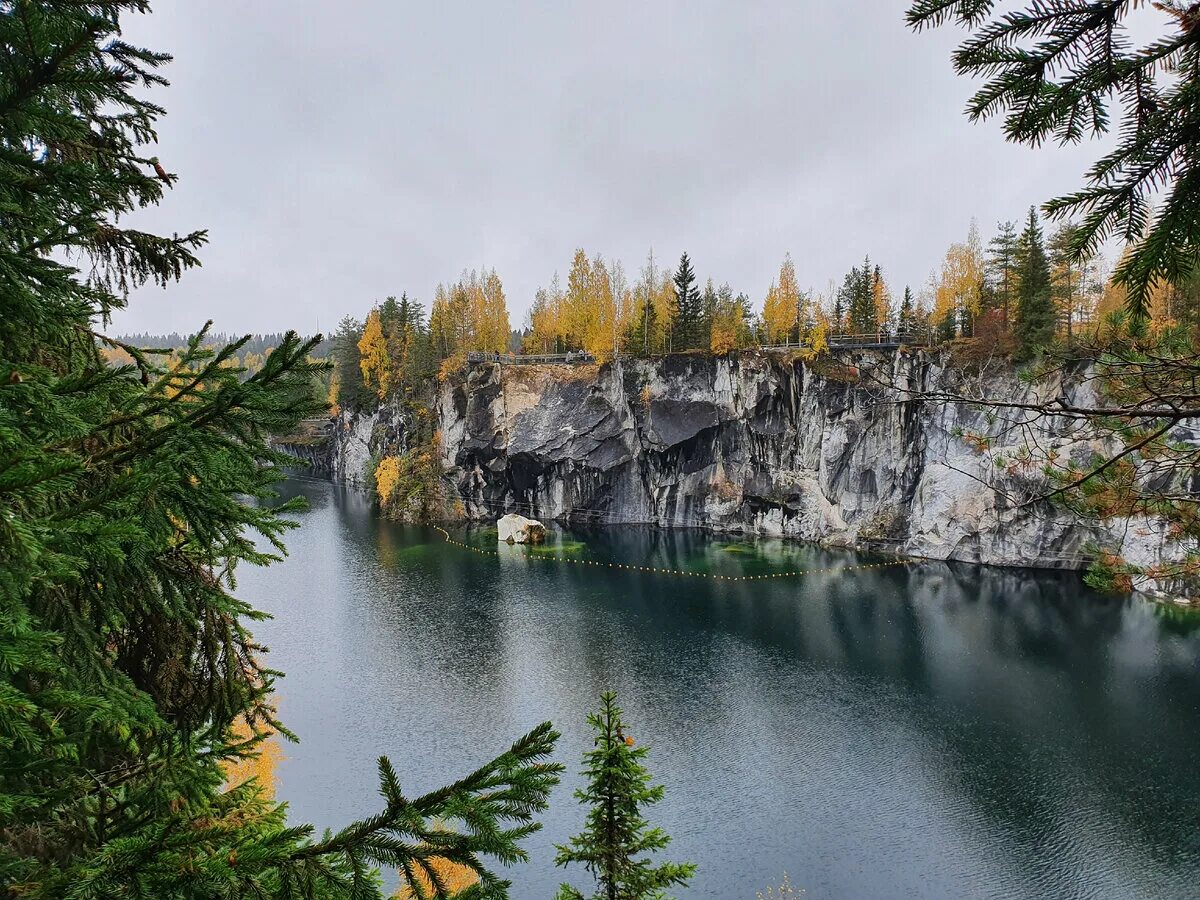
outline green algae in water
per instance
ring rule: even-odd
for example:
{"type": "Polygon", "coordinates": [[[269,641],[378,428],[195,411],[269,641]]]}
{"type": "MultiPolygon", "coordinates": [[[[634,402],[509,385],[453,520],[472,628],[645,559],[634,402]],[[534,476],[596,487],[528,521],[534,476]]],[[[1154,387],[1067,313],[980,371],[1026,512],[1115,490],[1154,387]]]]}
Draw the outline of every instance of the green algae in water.
{"type": "Polygon", "coordinates": [[[579,541],[563,541],[558,543],[549,544],[528,545],[528,551],[530,555],[578,555],[587,548],[587,544],[579,541]]]}
{"type": "Polygon", "coordinates": [[[718,549],[723,552],[759,556],[761,551],[757,544],[746,542],[732,543],[718,545],[718,549]]]}

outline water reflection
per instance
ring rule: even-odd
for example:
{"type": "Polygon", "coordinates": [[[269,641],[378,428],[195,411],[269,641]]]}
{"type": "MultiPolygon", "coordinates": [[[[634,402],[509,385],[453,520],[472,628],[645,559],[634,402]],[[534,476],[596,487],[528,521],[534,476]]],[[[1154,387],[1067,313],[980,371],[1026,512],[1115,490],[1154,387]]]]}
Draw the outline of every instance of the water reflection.
{"type": "MultiPolygon", "coordinates": [[[[281,713],[304,740],[280,765],[280,790],[299,817],[334,826],[374,806],[373,756],[392,753],[412,790],[432,787],[505,746],[521,730],[550,717],[564,733],[561,756],[573,769],[588,741],[582,718],[603,688],[616,688],[668,796],[655,819],[675,835],[674,855],[701,862],[692,896],[749,897],[786,869],[811,896],[1192,896],[1200,866],[1200,780],[1190,762],[1200,735],[1200,639],[1195,628],[1148,605],[1093,595],[1074,577],[937,564],[749,582],[668,577],[525,558],[519,547],[486,557],[444,544],[432,531],[379,523],[359,497],[323,484],[288,485],[313,500],[286,564],[241,578],[246,594],[279,616],[263,628],[273,664],[287,671],[281,713]]],[[[778,542],[713,541],[698,533],[626,529],[553,534],[550,554],[733,574],[857,565],[859,556],[778,542]]],[[[558,791],[530,864],[513,872],[517,897],[550,896],[557,881],[550,846],[579,828],[571,778],[558,791]]],[[[468,538],[494,550],[496,536],[478,528],[468,538]]]]}

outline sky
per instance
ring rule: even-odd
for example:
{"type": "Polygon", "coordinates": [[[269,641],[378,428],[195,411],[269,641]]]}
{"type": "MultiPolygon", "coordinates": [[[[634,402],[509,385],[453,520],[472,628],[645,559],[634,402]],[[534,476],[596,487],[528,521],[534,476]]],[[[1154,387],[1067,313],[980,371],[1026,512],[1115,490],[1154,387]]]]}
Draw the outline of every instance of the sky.
{"type": "Polygon", "coordinates": [[[761,300],[789,252],[802,287],[823,290],[869,253],[897,294],[908,284],[918,290],[975,217],[986,241],[999,220],[1020,220],[1031,205],[1077,188],[1100,146],[1032,149],[1005,143],[998,121],[972,125],[962,114],[973,83],[953,72],[949,55],[962,34],[949,28],[917,34],[904,27],[902,2],[659,2],[319,3],[308,0],[159,0],[152,14],[127,23],[126,38],[176,56],[155,99],[167,109],[156,154],[180,180],[158,208],[135,215],[127,223],[168,233],[208,228],[201,266],[167,289],[143,287],[114,321],[113,331],[192,332],[209,319],[226,332],[330,331],[345,313],[360,317],[386,295],[406,292],[428,304],[435,287],[469,268],[495,268],[504,282],[512,325],[522,325],[536,289],[568,270],[576,247],[622,261],[633,279],[649,251],[671,266],[686,249],[700,275],[761,300]]]}

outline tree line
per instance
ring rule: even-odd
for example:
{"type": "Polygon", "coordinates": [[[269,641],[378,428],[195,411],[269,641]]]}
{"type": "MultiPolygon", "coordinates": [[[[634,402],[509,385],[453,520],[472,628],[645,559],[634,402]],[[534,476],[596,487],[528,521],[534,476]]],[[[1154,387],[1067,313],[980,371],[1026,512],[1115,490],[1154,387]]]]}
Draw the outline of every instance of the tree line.
{"type": "MultiPolygon", "coordinates": [[[[1046,241],[1036,210],[1031,209],[1023,227],[1003,221],[985,247],[974,222],[964,240],[948,247],[941,266],[918,292],[907,286],[894,292],[882,268],[868,256],[823,292],[802,289],[789,253],[760,302],[708,277],[702,287],[690,254],[684,251],[674,268],[661,266],[651,250],[632,283],[621,261],[576,249],[564,284],[556,273],[548,285],[537,289],[524,328],[511,330],[503,284],[496,271],[465,272],[455,283],[437,286],[428,318],[423,305],[406,294],[386,299],[362,319],[343,317],[329,345],[337,366],[332,401],[355,406],[396,393],[411,394],[423,381],[462,365],[467,351],[561,354],[582,350],[599,360],[695,351],[722,354],[742,348],[795,345],[820,353],[834,336],[851,335],[873,340],[918,343],[974,338],[979,329],[991,337],[1002,336],[1013,355],[1027,359],[1062,337],[1068,344],[1121,304],[1120,291],[1104,278],[1099,257],[1078,257],[1071,249],[1077,226],[1065,222],[1046,241]]],[[[1173,316],[1188,306],[1177,291],[1157,292],[1151,306],[1156,321],[1173,316]]]]}

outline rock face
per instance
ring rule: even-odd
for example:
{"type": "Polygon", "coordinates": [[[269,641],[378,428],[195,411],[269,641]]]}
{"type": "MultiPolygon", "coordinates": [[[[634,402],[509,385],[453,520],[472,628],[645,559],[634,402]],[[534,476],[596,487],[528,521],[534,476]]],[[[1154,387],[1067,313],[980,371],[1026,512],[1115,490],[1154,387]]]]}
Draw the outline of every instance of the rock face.
{"type": "Polygon", "coordinates": [[[513,513],[501,517],[497,522],[498,541],[511,544],[540,544],[544,542],[546,530],[542,522],[513,513]]]}
{"type": "Polygon", "coordinates": [[[372,475],[371,462],[384,455],[397,454],[407,449],[406,437],[409,423],[397,405],[386,404],[369,413],[353,411],[340,414],[335,420],[331,436],[331,470],[333,479],[364,487],[372,475]]]}
{"type": "MultiPolygon", "coordinates": [[[[1068,432],[1064,423],[1044,418],[1021,430],[964,404],[922,403],[910,398],[906,389],[962,388],[961,377],[924,353],[855,353],[811,364],[782,355],[747,352],[723,358],[687,355],[578,367],[478,365],[440,387],[436,405],[446,480],[468,519],[489,520],[513,511],[579,523],[647,523],[791,537],[837,545],[879,548],[914,556],[1026,567],[1083,568],[1095,543],[1118,548],[1132,561],[1143,565],[1178,551],[1151,520],[1081,524],[1054,510],[1013,505],[1008,498],[1021,492],[1021,467],[997,465],[996,455],[1016,457],[1032,438],[1063,456],[1086,457],[1093,446],[1068,432]]],[[[990,399],[1030,400],[1035,390],[1008,370],[991,373],[976,388],[990,399]]]]}

